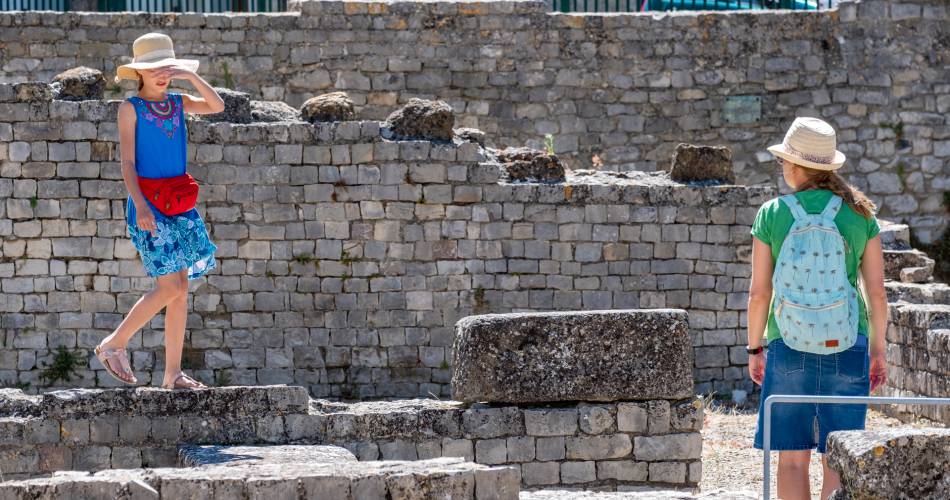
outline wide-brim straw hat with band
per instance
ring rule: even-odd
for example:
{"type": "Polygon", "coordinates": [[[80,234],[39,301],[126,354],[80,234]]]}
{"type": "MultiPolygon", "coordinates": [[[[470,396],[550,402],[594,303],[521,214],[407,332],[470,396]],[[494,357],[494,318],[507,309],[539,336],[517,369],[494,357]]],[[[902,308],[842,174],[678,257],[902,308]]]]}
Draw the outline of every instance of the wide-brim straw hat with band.
{"type": "Polygon", "coordinates": [[[171,38],[167,35],[159,33],[148,33],[137,38],[133,43],[133,62],[119,66],[116,70],[115,83],[119,83],[122,79],[138,80],[138,75],[135,70],[140,69],[151,69],[174,64],[179,64],[194,71],[198,69],[199,61],[194,59],[178,59],[175,55],[171,38]]]}
{"type": "Polygon", "coordinates": [[[782,143],[770,146],[767,148],[772,154],[804,167],[821,170],[836,170],[842,166],[846,159],[845,155],[836,149],[836,133],[832,126],[821,119],[810,117],[797,117],[788,130],[782,143]]]}

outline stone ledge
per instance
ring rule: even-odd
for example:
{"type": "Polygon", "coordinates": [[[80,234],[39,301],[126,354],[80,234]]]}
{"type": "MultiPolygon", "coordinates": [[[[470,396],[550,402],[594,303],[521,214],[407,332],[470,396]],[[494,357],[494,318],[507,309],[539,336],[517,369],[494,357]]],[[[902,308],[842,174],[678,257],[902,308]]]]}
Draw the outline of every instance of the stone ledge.
{"type": "Polygon", "coordinates": [[[459,458],[440,458],[422,461],[257,464],[237,466],[217,465],[179,469],[171,468],[119,470],[109,470],[91,474],[76,472],[61,473],[49,478],[0,483],[0,499],[30,498],[36,500],[68,498],[103,498],[122,499],[145,498],[177,500],[183,498],[220,498],[239,499],[262,498],[325,498],[337,500],[384,500],[430,498],[518,500],[518,471],[509,467],[494,467],[465,462],[459,458]]]}
{"type": "Polygon", "coordinates": [[[950,479],[946,476],[950,467],[950,429],[934,428],[917,429],[907,428],[893,428],[870,431],[841,431],[828,434],[828,465],[839,473],[844,488],[851,497],[870,500],[901,498],[950,498],[950,479]]]}
{"type": "Polygon", "coordinates": [[[687,325],[687,312],[679,309],[493,314],[465,317],[456,324],[455,359],[452,381],[452,399],[468,402],[532,403],[566,401],[629,401],[659,399],[684,399],[693,395],[692,357],[693,352],[687,325]]]}
{"type": "Polygon", "coordinates": [[[28,396],[17,390],[4,390],[0,395],[0,417],[9,416],[42,417],[53,419],[77,419],[110,416],[148,417],[233,416],[269,416],[304,413],[308,412],[309,394],[304,387],[275,385],[264,386],[217,387],[205,390],[185,391],[175,391],[146,387],[131,389],[74,389],[55,391],[36,396],[28,396]]]}
{"type": "Polygon", "coordinates": [[[184,467],[215,466],[229,466],[233,467],[263,464],[285,464],[306,463],[310,464],[331,463],[358,462],[354,454],[344,448],[333,446],[299,445],[279,445],[275,446],[184,446],[179,451],[180,465],[184,467]]]}

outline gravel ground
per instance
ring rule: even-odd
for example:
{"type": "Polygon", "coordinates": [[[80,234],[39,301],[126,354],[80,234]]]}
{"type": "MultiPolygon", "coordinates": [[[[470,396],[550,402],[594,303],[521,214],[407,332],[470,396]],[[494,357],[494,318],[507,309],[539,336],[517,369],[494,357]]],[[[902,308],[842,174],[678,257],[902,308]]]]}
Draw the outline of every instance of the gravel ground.
{"type": "MultiPolygon", "coordinates": [[[[763,479],[762,468],[762,451],[752,447],[756,424],[757,414],[754,407],[738,408],[707,401],[703,430],[703,476],[700,484],[701,492],[719,489],[728,490],[750,490],[761,492],[763,479]]],[[[870,429],[892,427],[907,425],[895,419],[869,409],[866,428],[870,429]]],[[[821,491],[821,463],[819,453],[813,452],[810,471],[812,498],[818,499],[821,491]]],[[[773,452],[771,463],[771,474],[772,492],[776,491],[775,481],[778,457],[778,452],[773,452]]],[[[924,427],[932,424],[928,422],[910,424],[915,427],[924,427]]]]}

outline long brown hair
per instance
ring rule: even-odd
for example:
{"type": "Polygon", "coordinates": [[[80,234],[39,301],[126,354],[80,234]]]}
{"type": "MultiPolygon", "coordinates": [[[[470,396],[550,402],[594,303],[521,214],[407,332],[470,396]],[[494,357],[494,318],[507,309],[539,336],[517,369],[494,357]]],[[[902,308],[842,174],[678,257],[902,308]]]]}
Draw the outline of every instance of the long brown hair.
{"type": "Polygon", "coordinates": [[[796,188],[796,192],[804,191],[810,189],[826,189],[841,197],[853,210],[866,218],[870,218],[877,208],[875,204],[860,190],[849,183],[835,171],[819,170],[796,165],[804,170],[808,179],[796,188]]]}

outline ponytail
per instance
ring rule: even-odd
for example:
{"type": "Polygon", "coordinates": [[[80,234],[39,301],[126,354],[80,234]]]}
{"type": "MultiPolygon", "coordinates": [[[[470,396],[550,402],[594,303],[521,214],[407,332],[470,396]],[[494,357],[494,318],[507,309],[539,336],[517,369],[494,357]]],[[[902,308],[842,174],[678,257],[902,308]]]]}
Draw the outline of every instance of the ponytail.
{"type": "Polygon", "coordinates": [[[796,188],[796,192],[804,191],[810,189],[826,189],[841,197],[854,211],[866,218],[870,218],[877,208],[875,204],[861,191],[849,183],[836,172],[797,166],[803,168],[807,176],[807,180],[796,188]]]}

